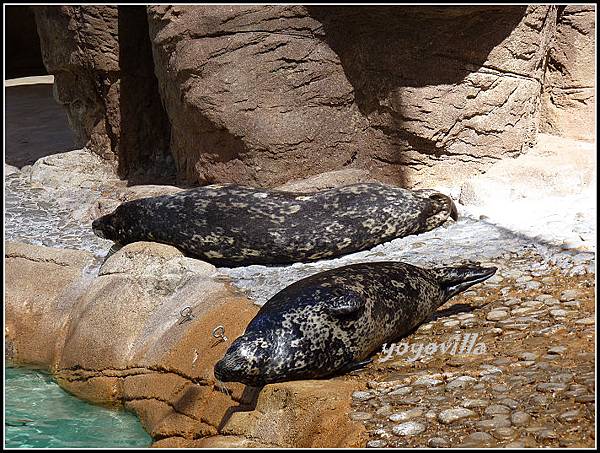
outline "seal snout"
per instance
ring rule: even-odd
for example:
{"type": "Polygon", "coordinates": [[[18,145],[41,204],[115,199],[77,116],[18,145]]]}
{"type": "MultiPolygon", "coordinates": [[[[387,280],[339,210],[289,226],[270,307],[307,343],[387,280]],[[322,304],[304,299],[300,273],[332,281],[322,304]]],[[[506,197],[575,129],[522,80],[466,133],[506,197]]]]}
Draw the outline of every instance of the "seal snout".
{"type": "Polygon", "coordinates": [[[456,206],[453,200],[449,197],[448,197],[450,208],[450,217],[455,221],[459,220],[458,219],[458,211],[456,206]]]}
{"type": "Polygon", "coordinates": [[[108,214],[94,220],[92,223],[92,229],[95,235],[101,238],[109,240],[115,240],[117,236],[116,233],[115,222],[115,218],[114,214],[108,214]]]}
{"type": "Polygon", "coordinates": [[[227,365],[224,359],[222,359],[217,362],[214,367],[214,375],[217,380],[224,382],[228,382],[228,374],[227,365]]]}
{"type": "Polygon", "coordinates": [[[103,239],[107,239],[105,236],[104,232],[101,225],[101,220],[102,218],[98,219],[97,219],[92,222],[92,229],[95,235],[103,239]]]}

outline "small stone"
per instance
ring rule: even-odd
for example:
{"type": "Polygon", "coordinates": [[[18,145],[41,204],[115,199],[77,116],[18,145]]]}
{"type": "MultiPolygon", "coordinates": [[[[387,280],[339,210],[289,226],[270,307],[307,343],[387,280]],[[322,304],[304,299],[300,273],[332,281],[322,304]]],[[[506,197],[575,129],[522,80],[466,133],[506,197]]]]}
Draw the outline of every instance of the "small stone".
{"type": "Polygon", "coordinates": [[[509,316],[507,312],[506,311],[498,310],[494,310],[492,311],[491,311],[487,314],[486,319],[492,321],[497,321],[505,319],[509,316]]]}
{"type": "Polygon", "coordinates": [[[410,410],[393,414],[389,416],[389,420],[393,422],[402,422],[410,420],[410,419],[419,417],[423,414],[423,410],[419,409],[420,408],[416,408],[410,410]]]}
{"type": "Polygon", "coordinates": [[[416,435],[424,432],[426,428],[423,424],[416,422],[407,422],[396,426],[391,429],[393,433],[399,436],[407,436],[416,435]]]}
{"type": "Polygon", "coordinates": [[[466,437],[463,442],[460,446],[465,448],[476,447],[489,447],[494,445],[495,441],[491,435],[487,433],[483,432],[473,432],[466,437]]]}
{"type": "Polygon", "coordinates": [[[463,388],[468,386],[478,381],[477,380],[477,379],[470,376],[459,376],[446,385],[447,390],[448,389],[452,389],[463,388]]]}
{"type": "Polygon", "coordinates": [[[494,365],[499,366],[503,366],[511,364],[511,363],[515,360],[508,357],[501,357],[494,361],[494,365]]]}
{"type": "Polygon", "coordinates": [[[525,448],[526,445],[524,441],[518,440],[517,441],[513,441],[508,443],[504,445],[504,448],[525,448]]]}
{"type": "Polygon", "coordinates": [[[518,357],[522,359],[522,360],[529,361],[534,361],[538,358],[538,354],[533,353],[529,352],[524,352],[518,357]]]}
{"type": "Polygon", "coordinates": [[[394,390],[389,393],[388,392],[388,396],[394,396],[392,397],[406,395],[412,392],[413,391],[412,387],[408,386],[404,386],[394,390]]]}
{"type": "Polygon", "coordinates": [[[544,383],[538,384],[536,388],[538,391],[547,392],[558,392],[563,391],[567,389],[567,385],[562,383],[553,383],[549,382],[551,383],[544,383]]]}
{"type": "Polygon", "coordinates": [[[523,285],[526,290],[534,290],[539,288],[543,285],[540,282],[536,281],[530,281],[528,282],[527,282],[523,285]]]}
{"type": "Polygon", "coordinates": [[[536,394],[531,397],[531,404],[538,406],[544,406],[548,404],[548,397],[544,395],[538,394],[536,394]]]}
{"type": "Polygon", "coordinates": [[[565,326],[562,324],[558,324],[556,325],[541,329],[536,333],[537,332],[534,332],[534,336],[540,336],[538,335],[547,336],[552,336],[558,332],[561,331],[565,330],[565,326]]]}
{"type": "Polygon", "coordinates": [[[367,448],[382,448],[386,446],[387,444],[386,440],[378,439],[376,440],[370,440],[366,445],[367,448]]]}
{"type": "Polygon", "coordinates": [[[580,395],[575,398],[576,403],[577,402],[584,403],[593,403],[595,400],[595,395],[591,394],[586,394],[588,395],[580,395]]]}
{"type": "Polygon", "coordinates": [[[564,302],[566,301],[570,301],[576,299],[578,295],[578,291],[576,290],[571,289],[562,291],[560,296],[560,300],[564,302]]]}
{"type": "Polygon", "coordinates": [[[550,314],[554,317],[563,317],[567,315],[569,313],[565,310],[561,309],[554,309],[550,311],[550,314]]]}
{"type": "Polygon", "coordinates": [[[455,327],[459,325],[460,323],[460,321],[456,320],[450,320],[443,323],[444,328],[445,327],[455,327]]]}
{"type": "Polygon", "coordinates": [[[371,419],[373,417],[372,414],[365,412],[355,412],[350,414],[350,418],[355,421],[362,421],[371,419]]]}
{"type": "Polygon", "coordinates": [[[552,297],[548,299],[546,299],[543,301],[546,306],[554,306],[560,303],[558,299],[552,297]]]}
{"type": "Polygon", "coordinates": [[[560,373],[550,377],[550,382],[555,382],[566,383],[570,382],[573,378],[574,377],[573,373],[567,372],[563,372],[565,373],[560,373]]]}
{"type": "Polygon", "coordinates": [[[560,355],[566,351],[567,349],[566,347],[562,346],[554,346],[556,347],[551,347],[548,351],[549,354],[555,354],[560,355]]]}
{"type": "Polygon", "coordinates": [[[501,400],[500,399],[499,404],[509,407],[511,409],[515,409],[519,406],[519,402],[509,398],[505,398],[501,400]]]}
{"type": "Polygon", "coordinates": [[[462,313],[457,316],[457,319],[462,320],[470,319],[475,318],[475,315],[472,313],[462,313]]]}
{"type": "Polygon", "coordinates": [[[356,391],[352,393],[352,398],[358,401],[366,401],[371,399],[375,396],[370,392],[364,391],[356,391]]]}
{"type": "Polygon", "coordinates": [[[575,420],[580,417],[581,413],[579,410],[572,410],[562,413],[558,418],[559,420],[565,422],[570,422],[575,420]]]}
{"type": "Polygon", "coordinates": [[[508,414],[510,413],[510,409],[506,406],[497,404],[493,404],[493,405],[488,406],[484,412],[487,415],[491,415],[508,414]]]}
{"type": "Polygon", "coordinates": [[[388,416],[393,412],[392,408],[388,403],[377,410],[376,413],[378,415],[384,416],[388,416]]]}
{"type": "Polygon", "coordinates": [[[425,418],[430,419],[434,419],[438,416],[437,415],[436,411],[432,410],[430,410],[424,414],[425,418]]]}
{"type": "Polygon", "coordinates": [[[548,440],[557,439],[557,433],[550,429],[543,429],[537,433],[537,437],[540,439],[544,440],[548,440]]]}
{"type": "Polygon", "coordinates": [[[518,308],[511,310],[511,315],[516,316],[517,316],[532,312],[534,310],[536,310],[532,307],[520,307],[522,308],[518,308]]]}
{"type": "Polygon", "coordinates": [[[483,365],[480,367],[484,369],[480,372],[480,376],[497,374],[502,374],[502,370],[499,368],[495,366],[487,365],[483,365]]]}
{"type": "Polygon", "coordinates": [[[434,386],[439,385],[443,383],[444,382],[440,380],[429,376],[421,376],[411,385],[418,386],[434,386]]]}
{"type": "Polygon", "coordinates": [[[428,440],[428,446],[432,448],[438,448],[447,447],[449,444],[447,440],[443,438],[439,437],[435,437],[428,440]]]}
{"type": "Polygon", "coordinates": [[[462,406],[466,408],[485,407],[489,406],[489,402],[488,400],[480,399],[466,399],[462,401],[462,406]]]}
{"type": "Polygon", "coordinates": [[[496,438],[502,440],[511,439],[515,437],[516,433],[514,429],[510,427],[502,427],[496,429],[492,431],[492,435],[496,438]]]}
{"type": "Polygon", "coordinates": [[[521,300],[516,298],[512,298],[505,301],[504,301],[503,305],[510,307],[521,303],[521,300]]]}
{"type": "Polygon", "coordinates": [[[588,317],[580,319],[576,321],[575,320],[575,324],[584,325],[591,325],[595,324],[595,318],[591,317],[588,317]]]}
{"type": "Polygon", "coordinates": [[[514,426],[528,426],[531,420],[531,416],[528,413],[520,411],[516,411],[518,412],[514,412],[511,416],[511,421],[514,426]]]}
{"type": "Polygon", "coordinates": [[[501,393],[508,391],[509,389],[506,385],[500,384],[495,384],[491,386],[491,390],[494,392],[501,393]]]}
{"type": "Polygon", "coordinates": [[[445,424],[449,424],[461,419],[477,415],[473,411],[463,407],[459,407],[445,410],[439,413],[438,418],[441,422],[445,424]]]}
{"type": "Polygon", "coordinates": [[[510,427],[511,423],[510,419],[504,415],[496,415],[491,419],[483,420],[476,423],[476,426],[481,429],[490,430],[506,427],[510,427]]]}

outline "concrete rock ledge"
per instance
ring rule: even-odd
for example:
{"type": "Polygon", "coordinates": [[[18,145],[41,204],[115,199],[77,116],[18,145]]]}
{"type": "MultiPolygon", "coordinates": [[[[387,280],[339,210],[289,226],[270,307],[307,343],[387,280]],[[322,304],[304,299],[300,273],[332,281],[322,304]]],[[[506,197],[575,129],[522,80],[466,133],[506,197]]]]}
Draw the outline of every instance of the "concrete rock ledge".
{"type": "Polygon", "coordinates": [[[6,315],[5,334],[8,359],[18,363],[32,364],[49,369],[61,387],[78,397],[97,404],[120,405],[136,413],[158,447],[304,447],[317,446],[340,447],[365,445],[364,427],[348,418],[352,393],[360,384],[350,378],[338,378],[327,381],[303,381],[270,385],[260,390],[237,384],[221,385],[212,374],[214,363],[223,355],[230,341],[241,334],[259,308],[239,292],[210,264],[186,257],[174,247],[152,243],[132,243],[107,259],[95,277],[92,266],[94,256],[84,252],[8,242],[6,246],[6,315]],[[223,324],[229,342],[218,341],[211,335],[212,329],[223,324]],[[180,310],[190,306],[193,318],[183,321],[180,310]]]}

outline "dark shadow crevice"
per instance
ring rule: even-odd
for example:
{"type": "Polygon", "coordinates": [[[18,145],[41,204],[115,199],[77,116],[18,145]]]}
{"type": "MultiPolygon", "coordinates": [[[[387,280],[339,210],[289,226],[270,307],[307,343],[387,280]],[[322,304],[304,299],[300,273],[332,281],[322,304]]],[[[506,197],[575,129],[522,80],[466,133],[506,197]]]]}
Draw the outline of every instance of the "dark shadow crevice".
{"type": "Polygon", "coordinates": [[[118,32],[120,75],[119,106],[120,110],[120,126],[118,142],[118,168],[119,176],[128,179],[129,185],[149,183],[167,184],[175,182],[175,165],[169,150],[171,127],[160,97],[157,79],[154,72],[154,65],[146,10],[146,6],[118,6],[118,32]]]}

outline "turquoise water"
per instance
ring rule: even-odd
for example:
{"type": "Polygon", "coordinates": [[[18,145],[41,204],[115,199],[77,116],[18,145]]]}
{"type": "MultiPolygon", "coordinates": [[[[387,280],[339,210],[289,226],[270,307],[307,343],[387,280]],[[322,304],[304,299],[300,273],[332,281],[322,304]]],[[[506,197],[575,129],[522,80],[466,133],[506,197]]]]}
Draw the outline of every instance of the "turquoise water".
{"type": "Polygon", "coordinates": [[[29,448],[33,447],[74,448],[149,447],[152,441],[151,437],[145,432],[136,416],[121,410],[113,410],[86,403],[63,391],[48,374],[32,369],[6,366],[5,371],[5,448],[29,448]]]}

